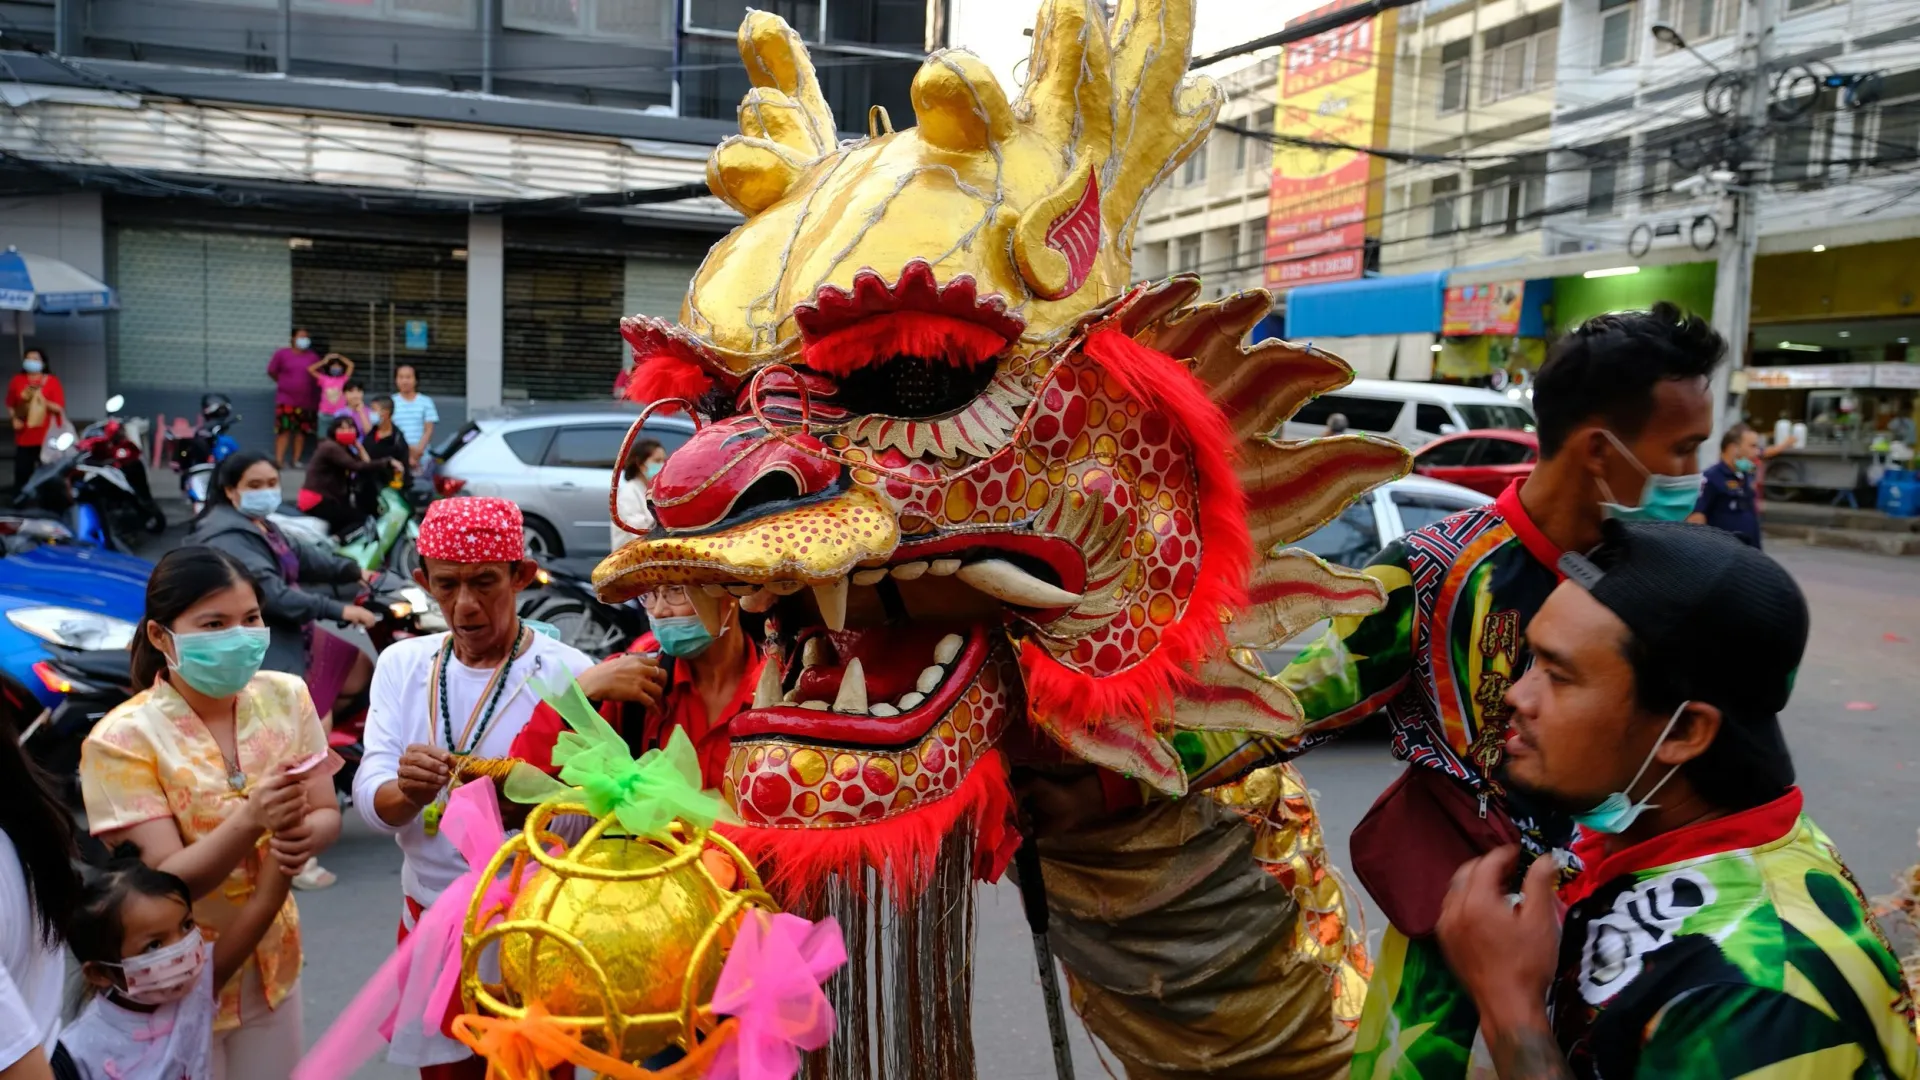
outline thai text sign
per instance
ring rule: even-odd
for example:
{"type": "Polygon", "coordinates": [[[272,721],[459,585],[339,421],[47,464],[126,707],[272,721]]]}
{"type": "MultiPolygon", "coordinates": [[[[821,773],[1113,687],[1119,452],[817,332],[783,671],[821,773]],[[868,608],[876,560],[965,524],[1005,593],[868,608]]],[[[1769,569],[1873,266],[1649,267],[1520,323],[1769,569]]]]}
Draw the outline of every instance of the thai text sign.
{"type": "Polygon", "coordinates": [[[1511,281],[1487,284],[1451,286],[1445,290],[1442,326],[1443,336],[1460,336],[1483,335],[1510,336],[1518,334],[1525,281],[1511,281]]]}

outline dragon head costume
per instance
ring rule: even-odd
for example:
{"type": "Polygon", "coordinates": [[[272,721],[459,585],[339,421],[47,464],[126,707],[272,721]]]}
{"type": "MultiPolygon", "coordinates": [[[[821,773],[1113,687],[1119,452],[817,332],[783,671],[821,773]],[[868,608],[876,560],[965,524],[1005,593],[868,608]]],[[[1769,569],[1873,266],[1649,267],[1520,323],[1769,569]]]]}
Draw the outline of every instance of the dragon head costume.
{"type": "Polygon", "coordinates": [[[1048,0],[1036,26],[1028,84],[1013,101],[978,57],[953,49],[930,55],[911,84],[917,128],[896,131],[876,107],[867,137],[841,142],[801,38],[778,16],[750,11],[737,38],[753,86],[739,109],[740,134],[721,142],[708,163],[710,188],[748,219],[714,247],[690,283],[679,319],[626,318],[637,400],[681,399],[701,425],[649,487],[657,525],[614,552],[593,575],[601,599],[616,603],[653,587],[682,584],[712,620],[721,595],[771,592],[779,649],[748,712],[734,720],[725,792],[744,821],[745,844],[788,876],[890,864],[905,885],[962,820],[994,840],[1008,804],[1006,749],[1044,743],[1177,796],[1186,788],[1175,736],[1183,728],[1284,733],[1299,707],[1248,652],[1331,614],[1363,611],[1379,599],[1374,583],[1297,553],[1257,559],[1324,523],[1367,488],[1406,469],[1400,448],[1356,436],[1285,445],[1266,435],[1306,400],[1351,379],[1345,363],[1305,346],[1239,342],[1269,306],[1262,291],[1199,305],[1196,278],[1130,286],[1131,247],[1146,195],[1204,143],[1222,96],[1213,82],[1186,76],[1192,0],[1123,0],[1110,25],[1093,0],[1048,0]]]}

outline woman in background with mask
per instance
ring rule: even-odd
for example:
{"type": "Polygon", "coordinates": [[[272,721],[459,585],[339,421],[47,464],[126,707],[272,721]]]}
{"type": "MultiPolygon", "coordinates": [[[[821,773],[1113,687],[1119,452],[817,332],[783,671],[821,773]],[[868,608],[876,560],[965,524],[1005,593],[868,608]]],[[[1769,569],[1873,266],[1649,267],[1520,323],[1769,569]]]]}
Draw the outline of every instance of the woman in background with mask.
{"type": "Polygon", "coordinates": [[[51,424],[65,417],[65,398],[62,383],[51,372],[43,350],[32,348],[25,351],[20,372],[13,376],[8,386],[5,403],[10,414],[15,443],[14,490],[18,492],[38,467],[41,451],[51,424]]]}
{"type": "MultiPolygon", "coordinates": [[[[148,687],[102,718],[83,745],[80,773],[90,828],[106,845],[136,844],[144,863],[182,879],[193,899],[193,918],[218,934],[234,924],[255,890],[268,887],[263,875],[297,872],[338,837],[340,826],[325,735],[305,686],[297,677],[260,670],[270,644],[261,595],[248,568],[228,554],[206,547],[184,547],[159,561],[148,583],[145,614],[133,641],[132,673],[135,685],[148,687]]],[[[236,975],[218,990],[210,1076],[275,1080],[289,1075],[303,1048],[298,980],[301,954],[296,910],[288,899],[236,975]]]]}
{"type": "Polygon", "coordinates": [[[616,507],[618,519],[611,524],[611,547],[616,550],[635,535],[629,529],[643,533],[651,529],[654,523],[647,501],[650,483],[663,467],[667,457],[665,449],[657,440],[645,439],[633,443],[623,464],[622,476],[617,493],[616,507]],[[623,530],[622,521],[629,528],[623,530]]]}

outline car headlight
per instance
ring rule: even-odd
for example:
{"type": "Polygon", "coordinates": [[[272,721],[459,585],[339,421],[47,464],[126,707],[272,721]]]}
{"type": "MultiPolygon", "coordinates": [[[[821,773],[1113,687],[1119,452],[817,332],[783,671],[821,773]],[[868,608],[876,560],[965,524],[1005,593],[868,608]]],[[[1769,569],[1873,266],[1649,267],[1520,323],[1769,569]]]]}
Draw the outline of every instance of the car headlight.
{"type": "Polygon", "coordinates": [[[16,628],[50,643],[81,650],[115,650],[127,648],[135,632],[135,625],[128,621],[92,612],[60,606],[36,606],[14,609],[6,613],[7,620],[16,628]]]}

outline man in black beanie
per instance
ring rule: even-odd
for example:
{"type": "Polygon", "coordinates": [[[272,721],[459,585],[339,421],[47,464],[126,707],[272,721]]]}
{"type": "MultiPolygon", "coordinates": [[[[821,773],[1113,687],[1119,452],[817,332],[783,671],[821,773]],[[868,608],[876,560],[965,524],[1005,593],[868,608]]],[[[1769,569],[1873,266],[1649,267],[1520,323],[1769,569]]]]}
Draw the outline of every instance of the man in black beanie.
{"type": "Polygon", "coordinates": [[[1554,860],[1537,859],[1513,899],[1520,853],[1510,846],[1464,865],[1453,880],[1435,932],[1449,965],[1474,999],[1500,1077],[1871,1078],[1909,1080],[1920,1075],[1911,998],[1891,950],[1876,929],[1865,901],[1824,833],[1805,815],[1777,714],[1786,705],[1809,632],[1806,601],[1783,567],[1724,532],[1684,524],[1609,522],[1597,549],[1560,560],[1565,577],[1525,630],[1535,662],[1507,694],[1515,713],[1501,774],[1506,784],[1566,813],[1581,827],[1574,851],[1584,870],[1556,894],[1554,860]]]}

